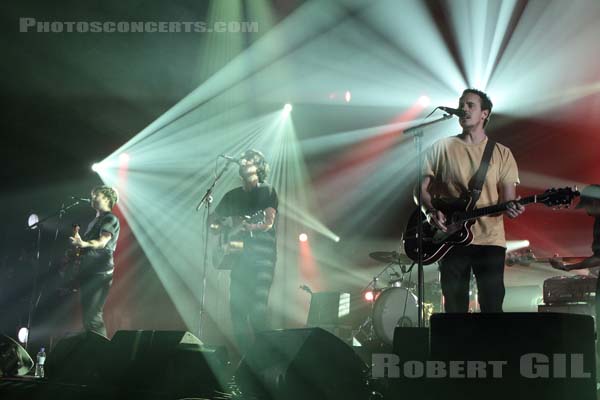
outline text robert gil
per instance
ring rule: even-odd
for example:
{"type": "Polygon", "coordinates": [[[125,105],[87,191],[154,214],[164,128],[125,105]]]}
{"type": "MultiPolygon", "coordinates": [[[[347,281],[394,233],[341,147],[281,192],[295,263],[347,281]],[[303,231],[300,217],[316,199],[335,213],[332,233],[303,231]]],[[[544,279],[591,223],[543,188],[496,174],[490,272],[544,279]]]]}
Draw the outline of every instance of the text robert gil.
{"type": "MultiPolygon", "coordinates": [[[[436,360],[420,361],[406,361],[401,364],[399,355],[379,353],[372,355],[372,378],[445,378],[468,379],[495,378],[502,378],[504,369],[509,361],[440,361],[436,360]]],[[[591,378],[591,372],[584,371],[584,355],[577,353],[571,354],[557,353],[550,356],[538,353],[529,353],[521,356],[519,360],[519,371],[521,376],[525,378],[591,378]]]]}

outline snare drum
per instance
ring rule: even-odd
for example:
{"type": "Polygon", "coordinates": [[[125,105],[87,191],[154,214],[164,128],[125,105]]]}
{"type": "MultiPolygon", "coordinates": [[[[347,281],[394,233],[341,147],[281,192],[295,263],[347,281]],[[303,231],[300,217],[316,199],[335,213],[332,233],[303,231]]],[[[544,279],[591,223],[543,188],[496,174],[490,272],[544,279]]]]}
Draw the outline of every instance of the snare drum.
{"type": "Polygon", "coordinates": [[[374,305],[372,317],[374,329],[377,336],[380,340],[389,345],[393,345],[393,341],[394,331],[397,326],[406,327],[414,327],[418,326],[418,303],[417,298],[411,291],[401,287],[393,287],[383,291],[378,297],[374,305]]]}

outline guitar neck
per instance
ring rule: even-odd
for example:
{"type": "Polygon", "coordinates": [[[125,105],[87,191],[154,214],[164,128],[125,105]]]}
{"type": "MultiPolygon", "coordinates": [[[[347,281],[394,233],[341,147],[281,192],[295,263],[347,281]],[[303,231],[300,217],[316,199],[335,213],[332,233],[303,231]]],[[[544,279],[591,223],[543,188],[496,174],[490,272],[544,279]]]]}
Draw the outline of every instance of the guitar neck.
{"type": "MultiPolygon", "coordinates": [[[[463,217],[464,221],[474,219],[488,215],[499,213],[503,212],[508,209],[509,205],[515,201],[510,201],[499,204],[472,210],[465,212],[463,217]]],[[[538,195],[533,195],[521,199],[517,201],[519,204],[524,205],[532,203],[536,203],[538,195]]]]}
{"type": "Polygon", "coordinates": [[[570,256],[568,257],[557,257],[553,258],[549,257],[547,258],[535,258],[531,259],[531,261],[536,262],[548,262],[552,259],[556,259],[565,263],[570,264],[579,263],[583,261],[589,257],[579,256],[570,256]]]}

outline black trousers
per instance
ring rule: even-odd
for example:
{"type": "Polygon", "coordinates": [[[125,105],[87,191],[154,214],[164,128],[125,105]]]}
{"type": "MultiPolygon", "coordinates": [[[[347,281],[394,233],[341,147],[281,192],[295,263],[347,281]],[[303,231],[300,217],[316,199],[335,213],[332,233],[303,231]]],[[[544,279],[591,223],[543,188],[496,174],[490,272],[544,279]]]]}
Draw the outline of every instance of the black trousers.
{"type": "Polygon", "coordinates": [[[469,287],[472,270],[477,281],[478,298],[481,312],[502,312],[502,305],[505,294],[504,278],[505,248],[498,246],[473,245],[469,246],[455,246],[440,262],[441,285],[445,303],[445,312],[468,313],[469,299],[469,287]]]}
{"type": "Polygon", "coordinates": [[[245,354],[253,342],[256,333],[267,329],[267,308],[269,292],[273,280],[275,261],[247,258],[233,268],[231,272],[230,289],[230,310],[234,337],[241,354],[245,354]]]}
{"type": "Polygon", "coordinates": [[[83,325],[85,330],[95,332],[107,337],[105,325],[103,318],[103,310],[112,282],[113,278],[112,274],[98,273],[93,274],[86,274],[86,276],[82,277],[80,289],[80,297],[82,312],[83,325]]]}

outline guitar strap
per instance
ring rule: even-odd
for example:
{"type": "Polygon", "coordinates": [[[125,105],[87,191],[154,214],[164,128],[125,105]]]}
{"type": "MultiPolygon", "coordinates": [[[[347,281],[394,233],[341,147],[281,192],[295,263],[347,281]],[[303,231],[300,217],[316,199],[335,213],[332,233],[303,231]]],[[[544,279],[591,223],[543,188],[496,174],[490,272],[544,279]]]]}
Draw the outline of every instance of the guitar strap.
{"type": "Polygon", "coordinates": [[[472,200],[468,210],[474,209],[477,202],[481,194],[482,189],[483,185],[488,169],[492,154],[496,144],[496,142],[492,140],[488,139],[482,158],[481,163],[476,173],[471,180],[469,184],[470,191],[472,200]]]}

